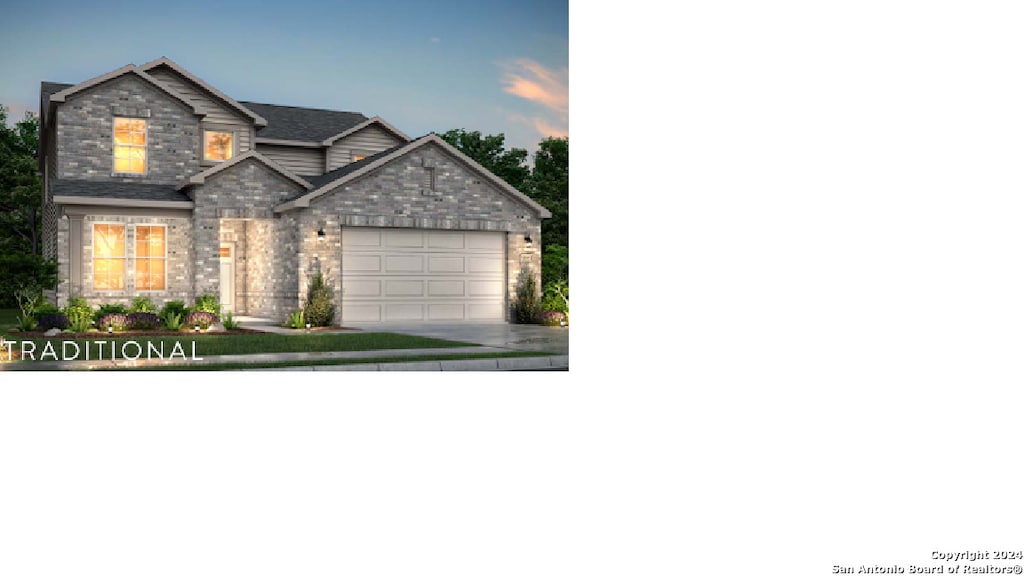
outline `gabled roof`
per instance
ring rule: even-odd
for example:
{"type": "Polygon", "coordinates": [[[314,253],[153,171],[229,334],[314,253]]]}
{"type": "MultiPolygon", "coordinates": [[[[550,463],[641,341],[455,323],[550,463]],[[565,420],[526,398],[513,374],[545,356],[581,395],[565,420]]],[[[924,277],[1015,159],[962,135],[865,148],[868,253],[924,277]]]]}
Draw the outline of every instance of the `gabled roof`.
{"type": "Polygon", "coordinates": [[[52,183],[53,202],[59,204],[101,205],[177,208],[188,209],[194,205],[185,194],[177,190],[174,185],[154,184],[147,183],[74,180],[60,179],[52,183]]]}
{"type": "Polygon", "coordinates": [[[435,144],[467,165],[512,198],[528,206],[542,218],[551,218],[551,212],[452,146],[435,134],[429,134],[416,140],[395,147],[387,151],[376,154],[371,157],[335,170],[317,178],[317,182],[324,182],[313,191],[283,203],[274,208],[274,212],[283,212],[298,208],[308,207],[311,201],[345,184],[368,174],[378,168],[425,145],[435,144]],[[325,181],[321,179],[330,175],[333,179],[325,181]]]}
{"type": "Polygon", "coordinates": [[[311,184],[298,176],[293,174],[282,166],[259,153],[251,150],[237,156],[232,159],[218,164],[193,176],[185,183],[177,187],[177,190],[181,190],[190,186],[204,184],[206,179],[245,161],[251,159],[258,161],[287,179],[308,190],[314,188],[311,184]]]}
{"type": "Polygon", "coordinates": [[[266,104],[250,102],[240,102],[246,107],[258,113],[267,120],[267,125],[256,132],[257,142],[264,139],[284,140],[311,143],[317,143],[343,132],[366,121],[367,117],[359,113],[266,104]]]}
{"type": "Polygon", "coordinates": [[[334,135],[326,139],[322,142],[322,146],[330,146],[336,141],[365,128],[372,125],[377,125],[396,136],[401,140],[405,142],[411,141],[412,139],[379,117],[375,116],[342,132],[334,135]]]}
{"type": "Polygon", "coordinates": [[[49,102],[64,102],[70,96],[87,89],[127,74],[133,74],[186,105],[198,116],[206,116],[206,111],[196,106],[176,91],[161,83],[132,63],[104,75],[98,76],[54,93],[49,96],[49,102]]]}
{"type": "Polygon", "coordinates": [[[206,82],[190,73],[185,69],[166,57],[162,57],[138,67],[145,72],[159,66],[166,66],[195,84],[208,93],[214,96],[229,106],[252,119],[257,127],[266,126],[267,122],[264,118],[247,108],[206,82]]]}

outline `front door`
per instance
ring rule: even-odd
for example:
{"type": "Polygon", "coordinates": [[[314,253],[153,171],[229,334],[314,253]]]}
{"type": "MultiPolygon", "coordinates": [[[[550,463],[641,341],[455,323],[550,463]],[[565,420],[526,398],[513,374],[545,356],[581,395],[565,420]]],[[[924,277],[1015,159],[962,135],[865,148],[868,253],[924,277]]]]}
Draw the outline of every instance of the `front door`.
{"type": "Polygon", "coordinates": [[[233,312],[234,310],[235,281],[234,266],[234,250],[232,244],[224,243],[220,245],[220,300],[222,313],[233,312]]]}

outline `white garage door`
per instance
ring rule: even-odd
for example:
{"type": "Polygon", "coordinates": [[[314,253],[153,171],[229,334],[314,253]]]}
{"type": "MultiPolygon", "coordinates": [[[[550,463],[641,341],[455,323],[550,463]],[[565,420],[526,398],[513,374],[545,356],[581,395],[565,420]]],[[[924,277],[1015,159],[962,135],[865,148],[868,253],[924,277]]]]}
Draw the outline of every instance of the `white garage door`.
{"type": "Polygon", "coordinates": [[[436,321],[441,322],[482,321],[503,321],[505,316],[505,233],[419,230],[376,228],[342,228],[342,322],[436,321]]]}

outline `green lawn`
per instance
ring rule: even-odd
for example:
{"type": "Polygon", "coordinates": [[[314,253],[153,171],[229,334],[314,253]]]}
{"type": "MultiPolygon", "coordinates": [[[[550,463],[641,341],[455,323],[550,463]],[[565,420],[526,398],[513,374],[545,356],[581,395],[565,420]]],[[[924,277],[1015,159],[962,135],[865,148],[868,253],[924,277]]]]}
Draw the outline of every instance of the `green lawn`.
{"type": "Polygon", "coordinates": [[[17,318],[20,314],[20,310],[16,309],[0,309],[0,335],[7,335],[8,332],[17,325],[17,318]]]}
{"type": "MultiPolygon", "coordinates": [[[[81,350],[79,358],[84,359],[88,345],[90,358],[97,359],[102,350],[104,359],[110,357],[111,341],[117,342],[116,346],[120,356],[123,343],[129,340],[139,343],[143,351],[141,356],[145,359],[150,342],[158,351],[163,344],[163,357],[168,358],[178,342],[187,356],[191,356],[192,342],[195,342],[196,355],[203,358],[211,356],[287,352],[361,351],[391,349],[446,348],[477,345],[468,343],[400,334],[367,332],[285,335],[276,334],[240,335],[204,335],[196,336],[183,332],[181,337],[175,336],[148,337],[136,336],[113,336],[108,338],[75,340],[81,350]]],[[[59,349],[61,337],[51,339],[31,338],[37,347],[37,358],[47,341],[53,341],[53,349],[59,349]]],[[[128,353],[135,356],[136,348],[129,345],[128,353]]],[[[20,340],[17,333],[7,335],[12,340],[20,340]]]]}

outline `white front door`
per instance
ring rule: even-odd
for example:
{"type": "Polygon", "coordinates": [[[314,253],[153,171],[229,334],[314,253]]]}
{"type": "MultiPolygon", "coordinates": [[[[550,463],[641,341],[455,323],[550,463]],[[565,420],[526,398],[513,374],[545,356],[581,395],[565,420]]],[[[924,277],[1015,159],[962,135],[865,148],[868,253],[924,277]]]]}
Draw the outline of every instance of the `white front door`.
{"type": "Polygon", "coordinates": [[[233,312],[234,308],[234,298],[235,290],[234,281],[235,277],[234,270],[234,255],[233,244],[220,244],[220,301],[222,313],[233,312]]]}

